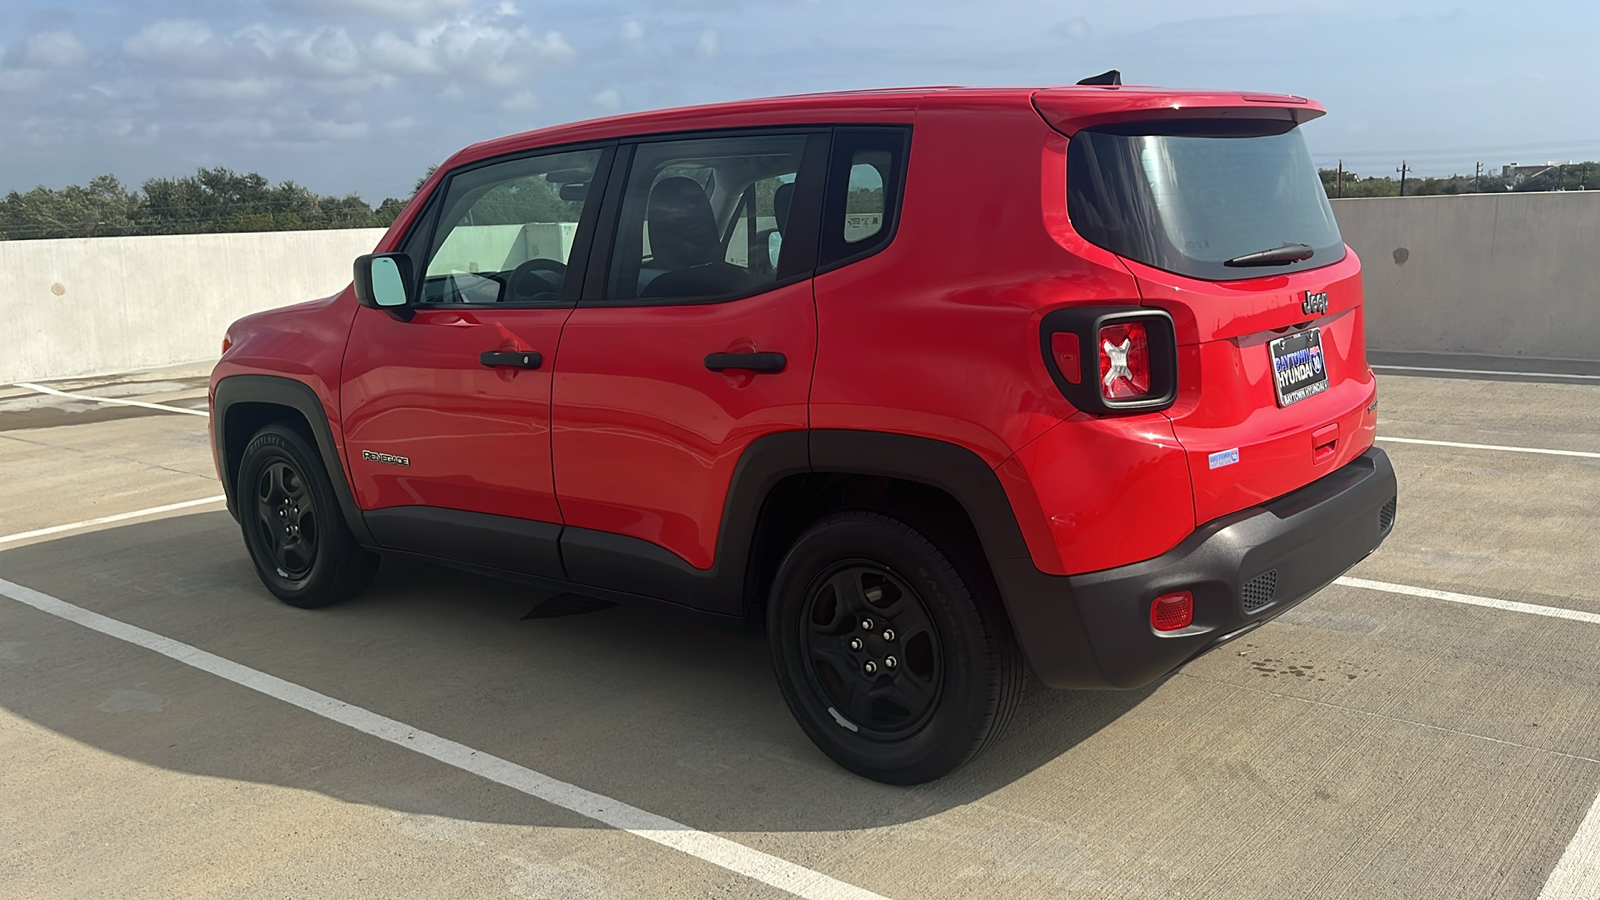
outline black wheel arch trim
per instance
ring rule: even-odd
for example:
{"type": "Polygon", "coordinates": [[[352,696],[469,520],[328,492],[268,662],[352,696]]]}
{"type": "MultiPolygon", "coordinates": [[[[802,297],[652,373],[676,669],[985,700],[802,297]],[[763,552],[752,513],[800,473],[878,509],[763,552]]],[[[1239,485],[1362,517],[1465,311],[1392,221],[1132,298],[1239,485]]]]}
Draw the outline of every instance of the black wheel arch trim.
{"type": "Polygon", "coordinates": [[[229,511],[238,519],[237,480],[239,460],[230,456],[227,441],[229,415],[235,406],[242,404],[258,404],[282,407],[298,413],[307,424],[327,472],[346,523],[360,545],[373,549],[377,544],[355,500],[352,488],[339,455],[331,426],[321,400],[309,385],[288,377],[260,375],[234,375],[222,379],[217,383],[212,400],[212,440],[229,511]]]}
{"type": "Polygon", "coordinates": [[[748,604],[766,601],[755,591],[754,568],[749,565],[757,540],[756,530],[774,488],[788,476],[808,474],[858,474],[917,482],[949,494],[966,513],[978,535],[1012,627],[1031,666],[1054,683],[1104,684],[1066,577],[1043,574],[1034,563],[999,477],[974,451],[941,440],[866,430],[814,430],[774,433],[755,440],[742,455],[729,485],[712,568],[702,571],[663,547],[640,539],[568,526],[562,531],[561,552],[568,578],[578,585],[656,598],[707,612],[740,616],[749,614],[748,604]]]}

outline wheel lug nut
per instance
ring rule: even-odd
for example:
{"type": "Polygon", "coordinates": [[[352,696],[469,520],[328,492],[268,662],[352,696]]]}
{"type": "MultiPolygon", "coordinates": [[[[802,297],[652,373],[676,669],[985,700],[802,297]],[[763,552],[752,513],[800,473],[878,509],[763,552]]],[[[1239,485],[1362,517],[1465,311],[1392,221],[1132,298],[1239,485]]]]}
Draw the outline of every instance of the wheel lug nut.
{"type": "Polygon", "coordinates": [[[849,647],[852,651],[856,651],[858,652],[863,649],[864,644],[860,638],[852,638],[849,643],[849,647]]]}
{"type": "Polygon", "coordinates": [[[873,661],[869,660],[863,664],[863,671],[868,675],[872,675],[876,673],[878,669],[877,663],[873,661]]]}
{"type": "Polygon", "coordinates": [[[882,635],[883,640],[888,641],[893,641],[895,638],[895,632],[891,629],[885,629],[882,635]]]}
{"type": "Polygon", "coordinates": [[[868,618],[869,619],[863,619],[860,626],[863,631],[871,632],[875,626],[872,619],[868,618]]]}
{"type": "Polygon", "coordinates": [[[884,663],[885,668],[892,670],[896,668],[898,663],[897,658],[891,655],[885,658],[884,663]]]}

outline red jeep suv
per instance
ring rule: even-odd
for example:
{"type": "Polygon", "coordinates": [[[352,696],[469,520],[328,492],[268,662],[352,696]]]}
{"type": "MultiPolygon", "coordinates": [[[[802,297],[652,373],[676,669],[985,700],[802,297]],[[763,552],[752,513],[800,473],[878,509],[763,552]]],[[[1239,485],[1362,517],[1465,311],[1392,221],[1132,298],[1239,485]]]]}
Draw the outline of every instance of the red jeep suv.
{"type": "Polygon", "coordinates": [[[261,579],[284,602],[314,608],[355,595],[371,580],[379,554],[404,554],[597,598],[646,598],[764,622],[781,691],[808,737],[845,768],[888,783],[919,783],[952,771],[995,738],[1030,673],[1054,688],[1137,688],[1297,604],[1375,550],[1395,520],[1396,476],[1375,441],[1376,382],[1366,361],[1359,261],[1343,242],[1298,127],[1324,110],[1302,97],[1101,85],[1035,89],[901,89],[778,98],[630,115],[539,130],[467,147],[433,174],[340,295],[247,317],[231,327],[211,383],[213,445],[219,473],[261,579]]]}

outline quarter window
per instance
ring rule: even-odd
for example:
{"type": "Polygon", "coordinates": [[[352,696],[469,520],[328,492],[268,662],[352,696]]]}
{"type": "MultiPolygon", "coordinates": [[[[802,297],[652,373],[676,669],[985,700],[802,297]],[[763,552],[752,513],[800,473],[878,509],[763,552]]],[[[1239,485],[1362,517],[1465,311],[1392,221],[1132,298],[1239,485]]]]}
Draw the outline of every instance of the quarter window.
{"type": "Polygon", "coordinates": [[[876,128],[840,128],[835,131],[821,242],[821,265],[837,265],[864,257],[887,245],[893,235],[905,174],[909,133],[908,129],[880,127],[876,128]]]}
{"type": "Polygon", "coordinates": [[[518,159],[466,171],[450,179],[425,270],[422,297],[426,303],[496,303],[555,304],[561,302],[570,253],[585,205],[596,202],[589,189],[604,151],[596,149],[518,159]]]}

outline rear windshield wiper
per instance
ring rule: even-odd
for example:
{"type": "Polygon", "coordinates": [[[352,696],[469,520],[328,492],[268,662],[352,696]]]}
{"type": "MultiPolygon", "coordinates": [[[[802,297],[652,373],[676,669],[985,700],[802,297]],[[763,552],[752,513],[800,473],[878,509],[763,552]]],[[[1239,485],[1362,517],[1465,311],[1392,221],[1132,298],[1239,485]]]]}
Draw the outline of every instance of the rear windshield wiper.
{"type": "Polygon", "coordinates": [[[1224,261],[1225,266],[1236,267],[1281,266],[1310,259],[1314,254],[1314,250],[1311,246],[1301,243],[1291,243],[1275,248],[1241,255],[1224,261]]]}

